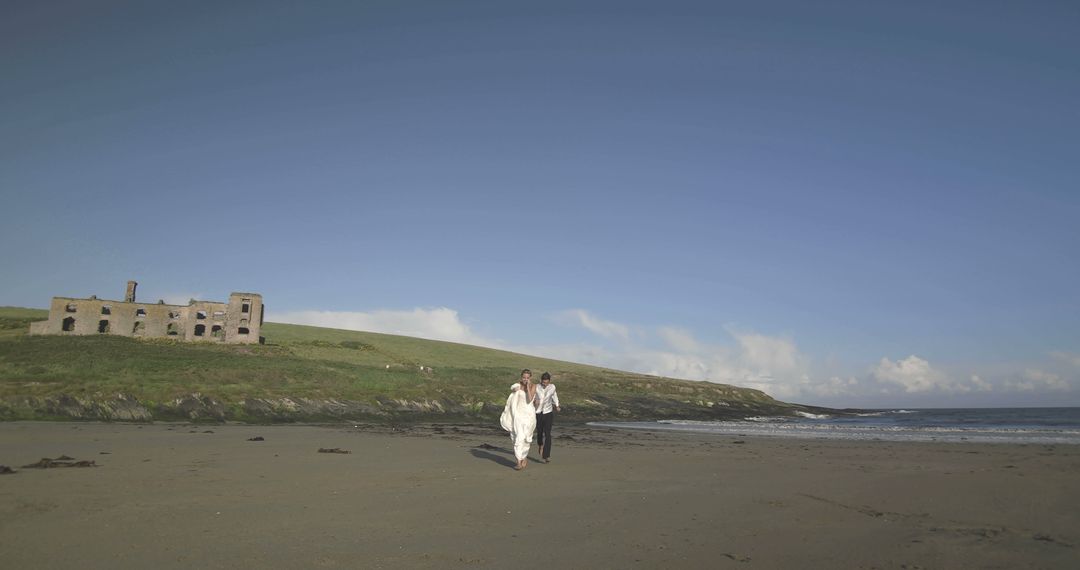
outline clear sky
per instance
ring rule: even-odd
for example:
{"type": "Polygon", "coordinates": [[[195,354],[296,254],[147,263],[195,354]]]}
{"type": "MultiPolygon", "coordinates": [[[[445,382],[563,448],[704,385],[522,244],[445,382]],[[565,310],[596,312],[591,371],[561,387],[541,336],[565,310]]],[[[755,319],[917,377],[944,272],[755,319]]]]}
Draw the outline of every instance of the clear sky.
{"type": "Polygon", "coordinates": [[[1075,2],[718,2],[620,0],[559,2],[5,2],[0,9],[0,304],[46,308],[52,295],[121,298],[126,280],[137,279],[142,300],[224,299],[232,289],[262,292],[273,320],[382,331],[478,344],[644,372],[757,387],[783,399],[834,406],[1080,405],[1080,5],[1075,2]]]}

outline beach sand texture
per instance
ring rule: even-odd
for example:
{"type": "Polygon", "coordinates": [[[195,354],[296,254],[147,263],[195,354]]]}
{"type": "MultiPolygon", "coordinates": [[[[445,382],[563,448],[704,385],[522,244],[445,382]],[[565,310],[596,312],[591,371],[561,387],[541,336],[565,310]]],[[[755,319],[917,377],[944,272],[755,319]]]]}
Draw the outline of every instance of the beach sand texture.
{"type": "Polygon", "coordinates": [[[17,474],[0,475],[0,557],[7,568],[990,568],[1080,568],[1080,446],[941,444],[794,440],[630,431],[557,425],[552,464],[533,461],[525,472],[514,472],[509,438],[496,428],[466,426],[342,427],[156,424],[147,425],[18,422],[0,424],[0,463],[17,468],[17,474]],[[24,469],[18,467],[62,455],[99,464],[92,468],[24,469]],[[318,453],[319,448],[342,448],[349,454],[318,453]]]}

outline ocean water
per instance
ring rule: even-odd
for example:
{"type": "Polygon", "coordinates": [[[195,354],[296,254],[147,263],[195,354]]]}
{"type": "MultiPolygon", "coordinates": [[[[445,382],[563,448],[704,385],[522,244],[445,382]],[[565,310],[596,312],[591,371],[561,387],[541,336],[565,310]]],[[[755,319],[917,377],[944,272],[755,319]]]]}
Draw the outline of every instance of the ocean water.
{"type": "Polygon", "coordinates": [[[1080,407],[1064,408],[989,408],[869,410],[854,416],[837,416],[805,414],[798,418],[748,417],[740,421],[712,421],[666,420],[654,422],[593,422],[588,425],[633,429],[665,430],[739,436],[753,436],[858,440],[995,443],[1080,444],[1080,407]]]}

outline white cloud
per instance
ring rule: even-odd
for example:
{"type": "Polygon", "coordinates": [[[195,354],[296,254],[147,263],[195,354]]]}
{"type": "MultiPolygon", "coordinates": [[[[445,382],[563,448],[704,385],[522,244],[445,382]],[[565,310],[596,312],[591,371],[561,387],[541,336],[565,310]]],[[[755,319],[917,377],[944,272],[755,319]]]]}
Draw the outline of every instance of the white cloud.
{"type": "Polygon", "coordinates": [[[1080,354],[1061,351],[1054,351],[1049,354],[1057,360],[1073,367],[1080,369],[1080,354]]]}
{"type": "Polygon", "coordinates": [[[701,346],[689,331],[681,328],[669,326],[659,327],[657,332],[670,348],[679,352],[687,352],[692,353],[700,351],[701,346]]]}
{"type": "MultiPolygon", "coordinates": [[[[585,310],[559,312],[555,322],[586,328],[602,339],[620,341],[616,346],[594,346],[578,349],[571,347],[530,347],[539,354],[562,359],[580,358],[576,361],[653,375],[694,380],[705,380],[758,389],[778,398],[790,398],[815,391],[808,373],[809,360],[801,354],[791,339],[760,334],[728,331],[735,341],[735,346],[705,344],[698,341],[690,331],[674,326],[657,327],[652,333],[621,324],[595,318],[585,310]],[[660,341],[664,348],[656,348],[650,341],[660,341]]],[[[837,393],[845,386],[854,384],[831,384],[828,393],[837,393]]],[[[530,346],[513,350],[529,351],[530,346]]]]}
{"type": "Polygon", "coordinates": [[[854,377],[848,377],[832,376],[827,380],[816,383],[808,383],[807,391],[817,396],[823,397],[848,396],[854,394],[860,387],[860,382],[854,377]]]}
{"type": "Polygon", "coordinates": [[[1027,392],[1048,390],[1051,391],[1064,391],[1070,389],[1070,384],[1057,374],[1037,369],[1027,369],[1017,378],[1006,381],[1005,386],[1010,389],[1021,392],[1027,392]]]}
{"type": "Polygon", "coordinates": [[[802,369],[801,357],[793,341],[789,339],[751,333],[735,335],[741,349],[741,358],[747,366],[757,369],[764,370],[768,374],[780,373],[780,374],[797,372],[802,369]]]}
{"type": "Polygon", "coordinates": [[[909,393],[934,391],[955,392],[963,392],[970,391],[969,387],[956,383],[948,376],[932,367],[929,362],[914,355],[905,359],[894,362],[884,356],[872,373],[877,380],[897,384],[909,393]]]}
{"type": "Polygon", "coordinates": [[[726,374],[735,384],[760,389],[777,398],[791,398],[815,392],[816,387],[809,373],[809,359],[799,351],[793,340],[782,337],[776,337],[755,333],[732,333],[738,344],[738,349],[731,352],[729,357],[717,363],[716,370],[721,375],[726,374]]]}
{"type": "Polygon", "coordinates": [[[630,340],[631,329],[626,325],[612,321],[601,319],[582,309],[565,310],[555,315],[554,319],[557,323],[569,326],[579,326],[602,337],[610,339],[630,340]]]}
{"type": "Polygon", "coordinates": [[[635,370],[647,374],[684,379],[699,380],[710,380],[716,374],[716,367],[714,362],[710,362],[708,358],[704,356],[665,351],[647,350],[637,350],[627,356],[635,370]]]}
{"type": "Polygon", "coordinates": [[[975,390],[984,392],[988,392],[993,390],[993,386],[988,382],[984,380],[977,374],[973,374],[970,378],[970,381],[975,390]]]}
{"type": "Polygon", "coordinates": [[[308,325],[331,328],[365,331],[409,336],[499,348],[501,343],[477,335],[461,320],[457,311],[440,306],[439,308],[415,308],[407,311],[393,310],[379,310],[368,312],[322,311],[298,311],[270,314],[267,319],[275,322],[308,325]]]}

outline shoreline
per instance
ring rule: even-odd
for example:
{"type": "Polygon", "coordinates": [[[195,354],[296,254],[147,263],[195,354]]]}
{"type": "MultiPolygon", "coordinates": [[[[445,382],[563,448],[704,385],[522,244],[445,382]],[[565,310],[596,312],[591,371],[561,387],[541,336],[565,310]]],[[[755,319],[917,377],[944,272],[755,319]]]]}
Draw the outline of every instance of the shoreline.
{"type": "Polygon", "coordinates": [[[832,424],[733,421],[729,422],[640,421],[634,422],[618,422],[599,421],[587,423],[592,426],[629,430],[660,431],[673,433],[706,434],[722,437],[727,436],[786,439],[801,441],[811,440],[916,443],[1015,445],[1080,445],[1080,431],[1073,429],[986,428],[954,427],[901,427],[879,428],[855,425],[839,426],[832,424]]]}
{"type": "Polygon", "coordinates": [[[525,472],[514,472],[508,436],[496,425],[430,424],[275,425],[164,423],[0,422],[0,462],[19,472],[0,476],[0,540],[13,567],[394,568],[607,567],[749,568],[789,567],[948,568],[1005,567],[1072,568],[1080,545],[1080,516],[1073,507],[1080,499],[1080,447],[1048,445],[805,440],[628,430],[556,423],[552,464],[533,461],[525,472]],[[18,466],[61,455],[97,462],[96,468],[23,469],[18,466]],[[541,557],[535,550],[544,541],[555,546],[541,557]],[[317,453],[318,448],[341,448],[349,454],[317,453]]]}

